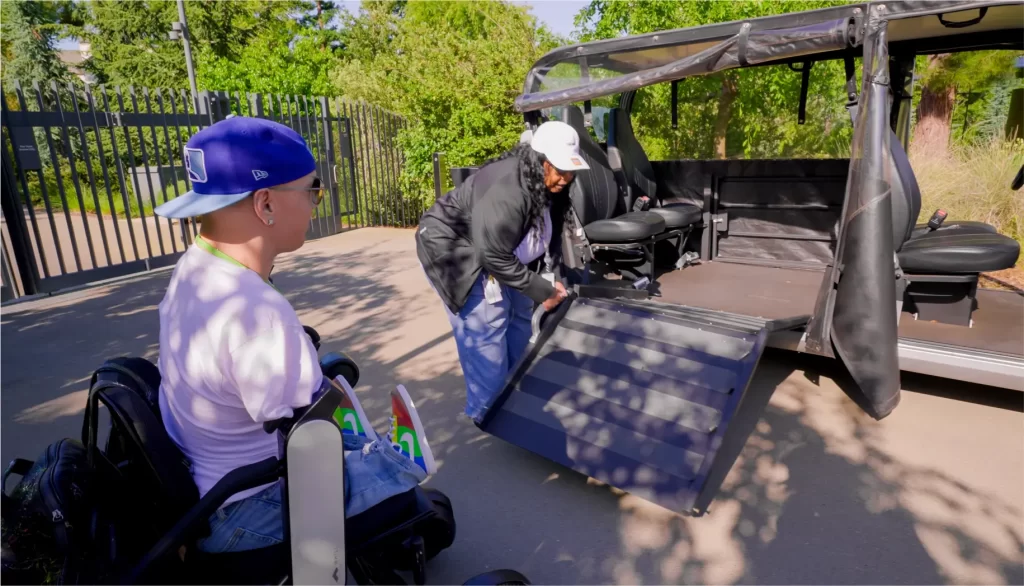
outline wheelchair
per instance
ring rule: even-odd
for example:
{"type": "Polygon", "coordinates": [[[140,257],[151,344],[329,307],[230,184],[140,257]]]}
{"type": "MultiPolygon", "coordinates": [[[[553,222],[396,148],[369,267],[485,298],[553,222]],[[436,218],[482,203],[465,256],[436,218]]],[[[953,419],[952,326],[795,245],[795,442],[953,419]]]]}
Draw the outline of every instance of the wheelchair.
{"type": "MultiPolygon", "coordinates": [[[[157,397],[161,375],[154,364],[140,357],[125,357],[108,360],[93,374],[83,427],[83,443],[103,491],[93,523],[96,553],[111,570],[108,581],[132,584],[406,584],[398,572],[411,573],[415,584],[426,583],[426,562],[454,543],[456,527],[451,501],[440,491],[420,486],[390,498],[351,518],[345,518],[343,493],[344,467],[341,430],[332,417],[342,398],[341,391],[331,387],[310,406],[296,410],[293,417],[264,424],[265,432],[281,434],[280,458],[271,458],[231,471],[200,499],[186,460],[163,427],[157,397]],[[213,554],[201,552],[195,543],[209,532],[208,519],[232,494],[282,480],[285,542],[248,551],[213,554]],[[107,407],[110,423],[104,448],[98,447],[99,406],[107,407]]],[[[341,353],[329,353],[319,360],[325,378],[343,377],[354,387],[360,378],[357,364],[341,353]]],[[[526,578],[513,570],[499,570],[474,576],[466,584],[529,584],[526,578]]],[[[319,335],[309,327],[305,328],[319,351],[319,335]]]]}

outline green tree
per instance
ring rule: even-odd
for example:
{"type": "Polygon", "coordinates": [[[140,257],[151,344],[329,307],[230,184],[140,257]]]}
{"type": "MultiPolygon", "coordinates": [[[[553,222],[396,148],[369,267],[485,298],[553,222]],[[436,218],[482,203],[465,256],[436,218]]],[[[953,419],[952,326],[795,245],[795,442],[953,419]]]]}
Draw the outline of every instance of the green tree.
{"type": "MultiPolygon", "coordinates": [[[[318,3],[314,0],[234,0],[227,2],[208,0],[189,0],[185,5],[190,31],[199,89],[264,91],[280,82],[278,92],[304,85],[294,78],[310,75],[315,65],[301,66],[306,61],[317,61],[312,54],[300,52],[311,44],[327,48],[331,30],[318,31],[308,16],[316,10],[318,3]],[[266,54],[266,62],[259,59],[260,53],[266,54]]],[[[102,83],[177,88],[188,87],[187,74],[180,42],[168,39],[171,24],[178,20],[176,3],[163,0],[90,0],[81,36],[92,44],[89,66],[102,83]]],[[[320,0],[321,18],[326,10],[328,19],[336,9],[335,4],[320,0]]],[[[326,69],[322,65],[318,73],[326,76],[326,69]]]]}
{"type": "Polygon", "coordinates": [[[175,2],[141,0],[93,0],[87,3],[88,14],[80,36],[90,44],[91,57],[85,64],[102,84],[179,88],[187,86],[187,77],[180,44],[167,38],[172,22],[177,20],[175,2]]]}
{"type": "MultiPolygon", "coordinates": [[[[844,77],[841,63],[818,63],[811,71],[807,124],[799,126],[795,120],[801,77],[784,66],[746,69],[688,78],[679,83],[679,129],[670,128],[670,83],[640,89],[634,108],[635,131],[654,157],[677,158],[744,156],[819,156],[823,154],[844,156],[841,146],[851,130],[842,110],[844,77]]],[[[734,2],[699,0],[685,2],[625,0],[619,1],[595,0],[577,14],[575,22],[582,41],[587,41],[723,22],[839,5],[845,2],[828,0],[787,1],[765,0],[734,2]]]]}
{"type": "Polygon", "coordinates": [[[198,86],[209,89],[261,93],[277,93],[312,96],[329,96],[338,94],[329,80],[329,73],[338,62],[344,46],[344,35],[331,24],[339,15],[339,8],[333,3],[300,1],[282,2],[276,1],[251,2],[254,18],[238,16],[237,20],[243,20],[249,31],[246,38],[226,46],[231,49],[221,52],[212,44],[204,48],[199,58],[201,65],[197,71],[198,86]],[[259,12],[260,7],[268,10],[259,12]]]}
{"type": "Polygon", "coordinates": [[[524,127],[522,116],[512,108],[531,64],[558,41],[540,27],[525,8],[502,2],[410,2],[406,3],[365,3],[351,26],[346,26],[348,60],[334,72],[333,79],[339,91],[349,98],[369,100],[406,117],[411,126],[399,136],[406,158],[402,181],[405,197],[422,200],[432,197],[432,154],[437,151],[445,152],[450,166],[474,165],[515,145],[524,127]]]}
{"type": "Polygon", "coordinates": [[[996,91],[1011,84],[1014,77],[1014,62],[1019,53],[1011,51],[970,51],[960,53],[919,56],[915,64],[916,73],[921,82],[920,91],[916,93],[916,121],[911,142],[912,149],[925,149],[943,152],[948,150],[959,95],[963,96],[960,120],[962,132],[956,138],[967,140],[971,108],[981,111],[996,91]]]}
{"type": "Polygon", "coordinates": [[[64,24],[74,19],[73,5],[68,1],[8,0],[0,4],[0,53],[2,60],[2,76],[5,87],[15,80],[27,83],[38,80],[70,81],[71,77],[65,65],[61,62],[55,49],[56,43],[64,28],[64,24]]]}

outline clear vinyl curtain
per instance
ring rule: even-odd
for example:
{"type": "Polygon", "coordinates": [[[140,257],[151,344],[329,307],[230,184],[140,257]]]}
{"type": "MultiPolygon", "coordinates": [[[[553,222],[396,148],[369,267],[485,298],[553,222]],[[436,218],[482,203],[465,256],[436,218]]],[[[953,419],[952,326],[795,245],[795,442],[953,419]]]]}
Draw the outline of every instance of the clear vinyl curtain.
{"type": "Polygon", "coordinates": [[[865,33],[863,67],[860,101],[855,127],[842,228],[831,282],[837,283],[831,321],[831,341],[869,404],[869,412],[879,419],[889,414],[898,404],[900,395],[896,293],[897,286],[892,223],[892,174],[890,146],[889,101],[890,76],[887,43],[887,24],[884,6],[876,5],[871,8],[865,33]]]}

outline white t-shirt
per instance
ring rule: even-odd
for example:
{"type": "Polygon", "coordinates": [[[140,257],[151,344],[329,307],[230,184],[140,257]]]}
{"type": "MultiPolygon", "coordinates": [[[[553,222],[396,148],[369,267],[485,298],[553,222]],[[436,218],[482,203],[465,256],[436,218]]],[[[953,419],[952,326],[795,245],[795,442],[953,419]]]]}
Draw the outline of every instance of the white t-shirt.
{"type": "Polygon", "coordinates": [[[544,255],[548,247],[552,233],[552,226],[550,214],[550,207],[544,209],[542,220],[543,224],[539,230],[537,226],[532,226],[515,250],[515,254],[520,262],[524,264],[528,264],[544,255]]]}
{"type": "MultiPolygon", "coordinates": [[[[308,405],[322,380],[317,353],[290,303],[255,272],[194,245],[186,251],[176,265],[166,294],[159,307],[160,329],[159,369],[162,376],[159,398],[162,419],[169,434],[193,465],[193,476],[202,497],[226,474],[238,467],[278,455],[278,437],[264,432],[262,422],[292,415],[294,408],[308,405]]],[[[259,487],[232,496],[227,503],[253,495],[265,487],[259,487]]]]}

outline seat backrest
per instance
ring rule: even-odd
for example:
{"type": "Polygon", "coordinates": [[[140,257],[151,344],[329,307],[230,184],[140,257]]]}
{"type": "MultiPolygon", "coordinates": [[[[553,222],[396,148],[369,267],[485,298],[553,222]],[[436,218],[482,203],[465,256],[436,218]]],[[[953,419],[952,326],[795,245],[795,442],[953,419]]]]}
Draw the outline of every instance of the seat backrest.
{"type": "Polygon", "coordinates": [[[621,169],[625,184],[628,206],[637,198],[646,195],[653,200],[657,200],[657,184],[653,168],[642,146],[635,137],[628,112],[620,108],[612,108],[609,114],[608,144],[609,154],[613,169],[621,169]]]}
{"type": "Polygon", "coordinates": [[[893,233],[893,242],[896,252],[900,251],[904,243],[910,239],[921,211],[921,197],[920,190],[907,155],[896,134],[890,130],[890,140],[891,190],[893,233]]]}
{"type": "Polygon", "coordinates": [[[136,357],[123,357],[106,361],[93,375],[87,402],[83,430],[83,442],[90,451],[97,449],[99,405],[106,406],[110,416],[110,431],[103,451],[107,458],[121,469],[132,490],[146,492],[139,497],[157,509],[156,524],[168,528],[199,501],[198,490],[191,475],[191,465],[167,432],[160,416],[158,398],[160,375],[157,367],[147,360],[136,357]]]}
{"type": "Polygon", "coordinates": [[[585,125],[583,112],[577,107],[569,105],[564,108],[565,122],[576,130],[580,139],[580,151],[591,169],[577,173],[575,180],[570,188],[570,195],[576,213],[584,227],[595,221],[612,218],[626,212],[625,205],[620,196],[614,173],[609,165],[608,156],[597,142],[593,140],[585,125]]]}

